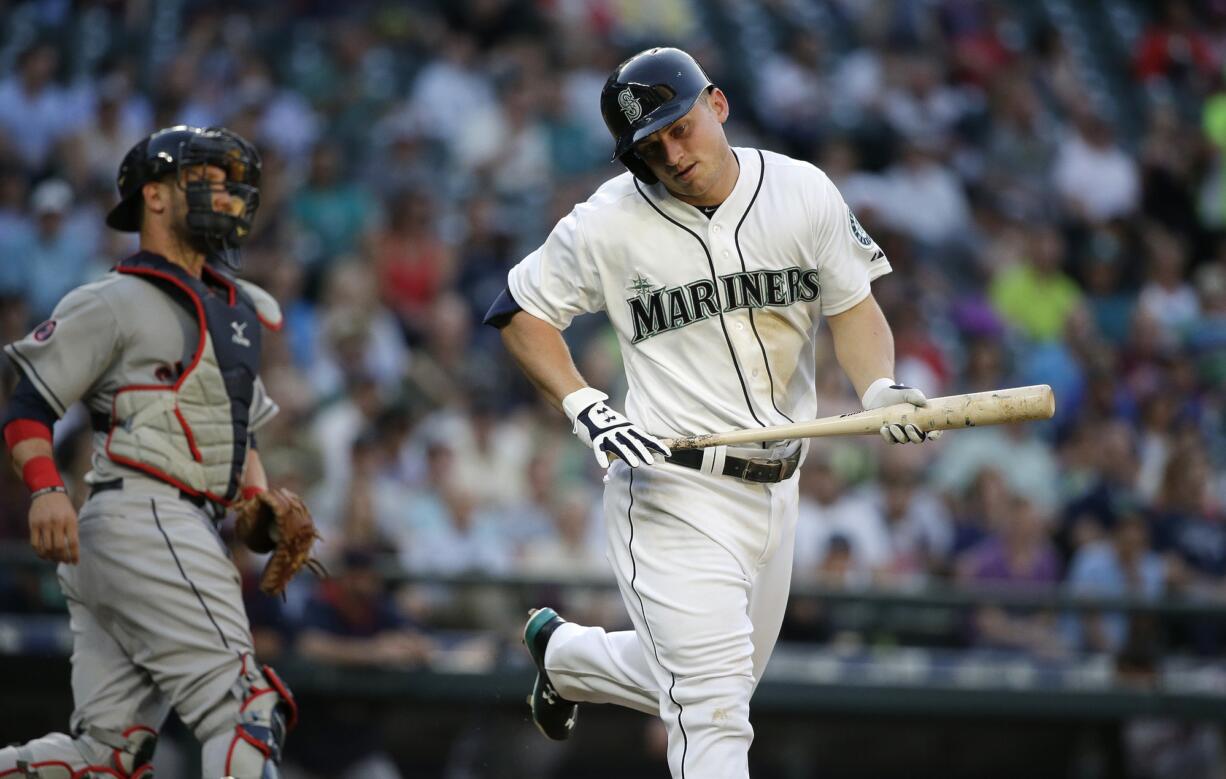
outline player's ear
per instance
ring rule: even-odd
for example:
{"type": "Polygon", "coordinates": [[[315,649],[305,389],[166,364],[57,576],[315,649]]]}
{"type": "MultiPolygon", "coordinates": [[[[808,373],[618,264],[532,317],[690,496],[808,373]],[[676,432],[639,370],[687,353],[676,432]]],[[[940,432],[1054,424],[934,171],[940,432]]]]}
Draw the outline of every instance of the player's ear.
{"type": "Polygon", "coordinates": [[[711,87],[706,94],[705,98],[708,106],[717,119],[721,124],[725,123],[729,117],[730,113],[730,106],[726,95],[717,87],[711,87]]]}
{"type": "Polygon", "coordinates": [[[145,183],[142,188],[142,196],[144,200],[145,208],[151,212],[160,214],[165,212],[169,206],[168,194],[167,189],[162,182],[155,181],[145,183]]]}

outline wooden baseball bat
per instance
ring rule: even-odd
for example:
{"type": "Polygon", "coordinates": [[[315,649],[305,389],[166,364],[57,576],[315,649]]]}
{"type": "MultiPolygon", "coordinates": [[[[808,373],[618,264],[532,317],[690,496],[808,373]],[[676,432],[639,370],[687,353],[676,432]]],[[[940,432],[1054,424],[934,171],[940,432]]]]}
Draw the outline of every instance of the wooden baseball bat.
{"type": "Polygon", "coordinates": [[[1035,385],[927,399],[927,406],[918,407],[905,403],[869,410],[784,425],[691,436],[664,440],[668,447],[673,450],[830,436],[877,434],[884,424],[913,424],[925,431],[942,430],[1049,419],[1056,412],[1054,395],[1049,385],[1035,385]]]}

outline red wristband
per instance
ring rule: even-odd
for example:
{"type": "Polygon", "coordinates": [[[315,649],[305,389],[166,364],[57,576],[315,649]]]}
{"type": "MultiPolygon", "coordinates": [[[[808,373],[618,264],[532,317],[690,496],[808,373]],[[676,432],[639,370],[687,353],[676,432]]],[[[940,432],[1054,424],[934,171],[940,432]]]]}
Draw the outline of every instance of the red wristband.
{"type": "Polygon", "coordinates": [[[30,491],[35,492],[50,487],[60,487],[64,486],[63,482],[52,458],[46,455],[42,455],[29,459],[23,467],[22,474],[25,484],[30,491]]]}
{"type": "Polygon", "coordinates": [[[247,500],[265,491],[265,488],[255,485],[249,485],[242,488],[240,494],[241,500],[247,500]]]}
{"type": "Polygon", "coordinates": [[[23,441],[33,439],[51,442],[52,436],[50,428],[44,424],[30,419],[14,419],[5,426],[3,432],[5,442],[10,451],[23,441]]]}

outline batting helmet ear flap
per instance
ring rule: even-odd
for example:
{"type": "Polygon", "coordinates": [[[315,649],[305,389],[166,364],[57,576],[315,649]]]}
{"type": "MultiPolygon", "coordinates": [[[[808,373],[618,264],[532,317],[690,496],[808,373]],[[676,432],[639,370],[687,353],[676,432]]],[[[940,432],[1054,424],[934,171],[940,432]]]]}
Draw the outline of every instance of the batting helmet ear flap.
{"type": "Polygon", "coordinates": [[[621,155],[618,159],[634,176],[648,185],[653,185],[658,182],[658,178],[651,170],[647,163],[639,157],[635,151],[633,149],[621,155]]]}

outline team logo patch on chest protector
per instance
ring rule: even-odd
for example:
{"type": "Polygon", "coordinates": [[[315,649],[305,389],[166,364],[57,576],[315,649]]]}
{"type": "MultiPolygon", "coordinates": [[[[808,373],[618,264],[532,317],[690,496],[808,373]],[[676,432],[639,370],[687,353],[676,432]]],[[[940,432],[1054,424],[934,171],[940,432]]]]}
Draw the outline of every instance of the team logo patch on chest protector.
{"type": "Polygon", "coordinates": [[[770,307],[782,307],[818,300],[821,291],[817,270],[794,267],[783,269],[758,270],[722,275],[716,283],[709,279],[702,279],[677,287],[654,287],[641,273],[635,276],[628,287],[635,295],[625,300],[630,309],[633,331],[632,343],[637,343],[661,333],[676,330],[711,317],[741,309],[758,309],[770,307]]]}

